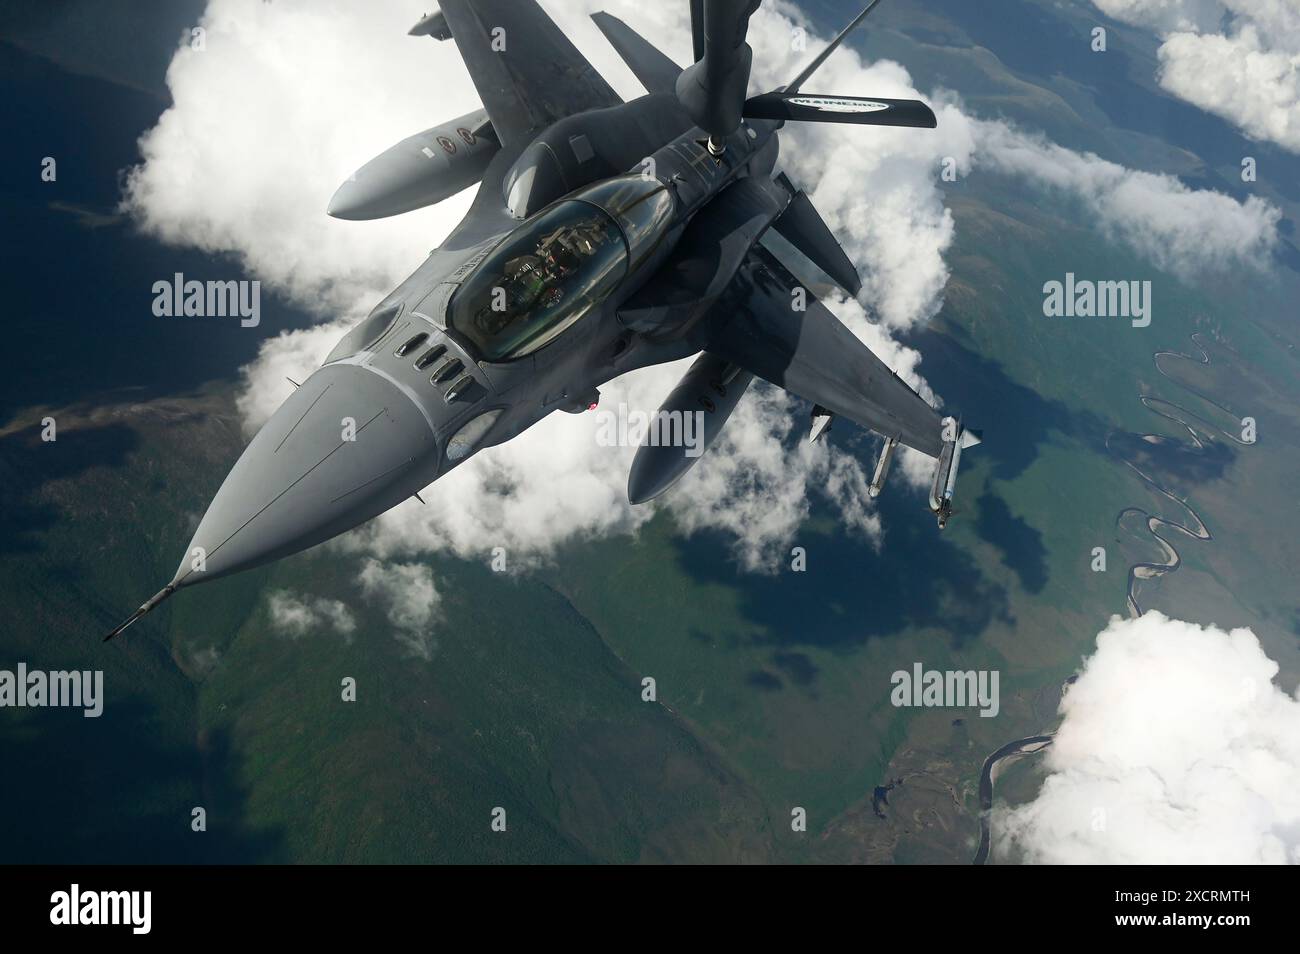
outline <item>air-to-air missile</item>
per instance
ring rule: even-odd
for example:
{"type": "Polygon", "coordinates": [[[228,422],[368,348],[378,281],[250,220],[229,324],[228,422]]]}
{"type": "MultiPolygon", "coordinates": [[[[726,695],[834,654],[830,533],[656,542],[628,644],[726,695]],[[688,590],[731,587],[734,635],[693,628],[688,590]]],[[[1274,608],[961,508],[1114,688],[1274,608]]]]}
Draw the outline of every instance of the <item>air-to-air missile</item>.
{"type": "Polygon", "coordinates": [[[962,450],[980,443],[981,439],[978,433],[964,429],[954,418],[945,418],[943,422],[945,439],[934,474],[929,496],[929,508],[936,515],[940,529],[944,528],[953,511],[952,504],[962,450]]]}

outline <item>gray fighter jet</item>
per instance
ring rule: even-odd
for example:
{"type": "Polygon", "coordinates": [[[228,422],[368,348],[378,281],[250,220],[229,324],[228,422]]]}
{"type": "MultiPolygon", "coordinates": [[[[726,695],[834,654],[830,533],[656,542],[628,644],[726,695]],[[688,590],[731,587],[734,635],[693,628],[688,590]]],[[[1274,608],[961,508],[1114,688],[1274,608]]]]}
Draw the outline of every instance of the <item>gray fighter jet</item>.
{"type": "MultiPolygon", "coordinates": [[[[625,104],[533,0],[442,0],[441,9],[418,22],[411,34],[456,42],[485,108],[404,140],[359,169],[334,195],[327,212],[342,219],[371,219],[430,205],[478,182],[478,193],[466,217],[424,263],[339,342],[321,366],[296,389],[253,439],[211,502],[172,581],[105,638],[112,638],[179,589],[276,560],[330,539],[396,506],[481,450],[505,442],[556,410],[577,413],[597,406],[600,385],[633,369],[699,355],[662,410],[702,412],[704,447],[713,442],[755,375],[814,404],[813,438],[826,432],[832,416],[846,417],[886,439],[871,491],[877,493],[899,442],[939,460],[929,502],[941,525],[949,518],[959,455],[976,437],[930,407],[823,306],[808,286],[830,280],[854,297],[862,290],[858,273],[810,202],[777,167],[779,132],[788,121],[934,127],[933,111],[918,101],[803,93],[802,84],[880,1],[875,0],[785,88],[749,97],[751,53],[745,34],[760,0],[691,0],[695,63],[684,70],[621,21],[602,12],[593,19],[649,93],[625,104]]],[[[627,491],[636,504],[670,488],[700,455],[671,444],[639,448],[627,491]]]]}

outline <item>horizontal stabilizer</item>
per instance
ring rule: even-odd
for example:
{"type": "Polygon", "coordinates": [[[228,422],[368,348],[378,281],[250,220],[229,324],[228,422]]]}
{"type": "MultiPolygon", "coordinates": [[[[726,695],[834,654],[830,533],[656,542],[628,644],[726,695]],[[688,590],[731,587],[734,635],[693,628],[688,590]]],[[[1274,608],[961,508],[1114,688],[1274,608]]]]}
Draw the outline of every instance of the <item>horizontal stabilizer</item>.
{"type": "Polygon", "coordinates": [[[718,313],[733,316],[717,329],[707,345],[707,350],[824,409],[937,459],[944,447],[941,416],[815,298],[805,297],[803,311],[793,305],[792,291],[798,284],[788,270],[764,247],[757,246],[716,307],[718,313]]]}
{"type": "Polygon", "coordinates": [[[878,98],[869,98],[816,94],[773,92],[749,98],[744,105],[743,117],[757,119],[932,128],[937,127],[937,120],[931,108],[921,101],[878,98]]]}
{"type": "Polygon", "coordinates": [[[602,11],[592,14],[592,19],[616,51],[649,93],[673,93],[682,68],[666,55],[637,33],[622,20],[602,11]]]}
{"type": "Polygon", "coordinates": [[[861,291],[862,283],[855,267],[804,191],[796,191],[782,172],[778,180],[794,193],[793,198],[783,214],[774,223],[775,230],[838,285],[854,297],[861,291]]]}

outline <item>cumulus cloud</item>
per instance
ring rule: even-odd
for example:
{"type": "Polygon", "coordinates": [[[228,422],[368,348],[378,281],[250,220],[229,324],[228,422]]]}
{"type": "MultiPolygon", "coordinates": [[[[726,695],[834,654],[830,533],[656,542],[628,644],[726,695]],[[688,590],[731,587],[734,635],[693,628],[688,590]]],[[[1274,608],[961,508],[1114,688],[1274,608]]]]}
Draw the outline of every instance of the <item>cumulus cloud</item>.
{"type": "Polygon", "coordinates": [[[349,639],[356,628],[356,622],[350,610],[339,600],[299,594],[289,590],[276,590],[268,594],[268,610],[273,628],[294,639],[310,634],[332,631],[349,639]]]}
{"type": "Polygon", "coordinates": [[[1300,152],[1300,6],[1290,0],[1093,0],[1099,9],[1116,19],[1150,28],[1161,34],[1158,80],[1167,91],[1240,127],[1248,137],[1277,143],[1292,152],[1300,152]]]}
{"type": "Polygon", "coordinates": [[[430,209],[367,224],[329,219],[323,212],[335,188],[372,155],[415,132],[479,107],[477,97],[452,45],[403,37],[420,12],[401,2],[357,4],[349,0],[265,3],[260,0],[211,0],[199,23],[206,32],[203,50],[182,46],[166,73],[173,104],[139,142],[143,160],[128,176],[123,205],[146,230],[160,239],[235,256],[253,277],[329,317],[361,315],[416,267],[466,210],[473,193],[465,193],[430,209]]]}
{"type": "Polygon", "coordinates": [[[1097,639],[1097,649],[1061,702],[1063,721],[1044,757],[1047,776],[1036,800],[1016,808],[996,807],[992,821],[996,851],[1003,857],[1041,863],[1170,863],[1189,864],[1300,863],[1300,701],[1272,683],[1279,670],[1249,629],[1224,630],[1170,619],[1155,611],[1134,619],[1114,618],[1097,639]]]}
{"type": "Polygon", "coordinates": [[[363,561],[359,579],[363,592],[369,600],[383,607],[397,639],[411,654],[427,661],[432,659],[435,647],[432,625],[438,619],[441,598],[434,583],[431,567],[409,563],[385,563],[369,557],[363,561]]]}
{"type": "Polygon", "coordinates": [[[1078,201],[1107,236],[1132,248],[1156,265],[1188,279],[1208,271],[1213,272],[1240,265],[1263,266],[1270,260],[1281,215],[1280,209],[1255,196],[1242,202],[1216,191],[1190,189],[1173,176],[1132,170],[1089,153],[1079,153],[1000,122],[977,122],[981,148],[976,160],[979,166],[1023,178],[1040,187],[1078,201]]]}
{"type": "MultiPolygon", "coordinates": [[[[167,75],[175,103],[140,143],[144,161],[129,176],[124,206],[144,228],[162,239],[234,255],[253,275],[318,315],[322,325],[268,339],[258,359],[245,368],[239,407],[250,435],[305,376],[315,369],[346,328],[411,271],[460,219],[471,192],[431,208],[376,222],[336,222],[322,212],[335,187],[368,158],[407,135],[477,107],[477,97],[455,46],[403,35],[422,11],[403,2],[208,0],[206,50],[179,50],[167,75]]],[[[759,383],[741,403],[719,442],[668,496],[639,508],[627,504],[625,486],[634,449],[599,446],[595,415],[553,415],[507,444],[477,455],[425,493],[429,507],[410,501],[368,525],[344,543],[387,561],[439,549],[475,556],[505,545],[516,567],[570,540],[631,532],[664,507],[690,532],[717,528],[733,537],[738,562],[754,569],[774,567],[815,500],[829,501],[847,527],[876,543],[883,529],[866,492],[862,464],[837,441],[807,447],[805,405],[759,383]]],[[[1073,157],[1037,144],[1037,161],[1017,170],[1009,152],[1026,137],[969,118],[949,93],[924,96],[896,62],[864,63],[853,49],[843,48],[818,73],[818,87],[848,94],[929,98],[940,116],[938,130],[803,125],[783,131],[782,164],[814,200],[861,268],[874,323],[859,302],[831,301],[827,304],[904,379],[930,398],[917,351],[900,346],[893,335],[935,315],[942,303],[954,222],[943,201],[937,170],[946,156],[965,168],[984,160],[1050,187],[1042,162],[1073,157]]],[[[610,83],[629,100],[644,91],[587,17],[604,6],[684,63],[690,56],[687,5],[648,6],[628,0],[579,0],[545,6],[610,83]]],[[[812,36],[801,50],[792,41],[796,8],[766,3],[752,20],[755,90],[787,83],[824,41],[812,36]]],[[[602,387],[602,407],[654,411],[687,367],[681,363],[629,374],[602,387]]],[[[1168,182],[1113,167],[1099,193],[1114,216],[1128,203],[1150,209],[1151,230],[1176,203],[1148,200],[1153,187],[1174,193],[1168,182]]],[[[1187,194],[1197,224],[1210,215],[1233,223],[1233,210],[1199,192],[1187,194]]],[[[925,484],[932,466],[920,455],[904,455],[898,466],[899,483],[925,484]]],[[[1221,238],[1201,236],[1211,248],[1249,244],[1233,231],[1221,238]]],[[[1119,236],[1137,241],[1146,226],[1117,227],[1119,236]]],[[[1141,247],[1161,255],[1158,239],[1141,247]]]]}
{"type": "Polygon", "coordinates": [[[1094,0],[1094,4],[1104,13],[1114,19],[1163,32],[1192,31],[1208,31],[1218,27],[1223,17],[1224,7],[1221,0],[1094,0]]]}

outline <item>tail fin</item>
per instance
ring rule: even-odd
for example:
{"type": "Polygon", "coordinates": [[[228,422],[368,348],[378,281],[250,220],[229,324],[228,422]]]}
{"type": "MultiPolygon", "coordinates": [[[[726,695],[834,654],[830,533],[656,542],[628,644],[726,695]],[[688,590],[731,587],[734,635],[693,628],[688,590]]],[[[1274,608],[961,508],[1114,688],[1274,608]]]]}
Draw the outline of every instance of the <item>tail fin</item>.
{"type": "Polygon", "coordinates": [[[592,14],[592,19],[637,78],[650,93],[674,93],[678,76],[683,72],[681,67],[637,33],[622,20],[602,11],[592,14]]]}

